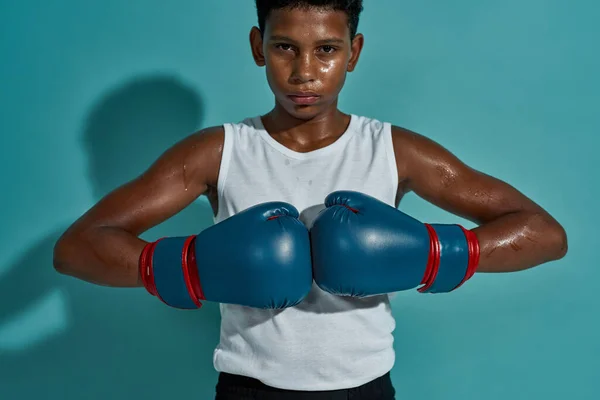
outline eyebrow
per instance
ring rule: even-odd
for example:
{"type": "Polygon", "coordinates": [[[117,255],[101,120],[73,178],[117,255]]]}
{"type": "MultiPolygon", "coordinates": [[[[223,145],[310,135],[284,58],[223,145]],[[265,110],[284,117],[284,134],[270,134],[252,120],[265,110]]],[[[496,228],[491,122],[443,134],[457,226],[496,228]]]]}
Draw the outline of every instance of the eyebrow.
{"type": "MultiPolygon", "coordinates": [[[[343,44],[344,40],[336,38],[327,38],[329,39],[324,39],[317,41],[317,44],[321,45],[338,44],[343,44]]],[[[282,41],[287,42],[296,43],[296,41],[286,36],[276,35],[274,35],[269,37],[269,41],[282,41]]]]}

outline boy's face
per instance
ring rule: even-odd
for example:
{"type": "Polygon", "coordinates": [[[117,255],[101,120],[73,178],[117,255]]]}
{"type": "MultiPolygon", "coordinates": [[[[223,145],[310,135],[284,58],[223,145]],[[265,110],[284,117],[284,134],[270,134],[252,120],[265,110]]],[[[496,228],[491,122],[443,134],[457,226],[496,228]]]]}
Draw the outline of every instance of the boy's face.
{"type": "Polygon", "coordinates": [[[254,27],[251,33],[251,42],[253,54],[257,65],[266,67],[267,79],[279,105],[291,115],[300,119],[309,119],[326,112],[333,107],[337,107],[337,99],[345,81],[346,73],[352,71],[357,63],[363,42],[363,35],[356,35],[355,39],[351,41],[347,17],[344,12],[321,9],[281,9],[272,11],[266,23],[265,31],[262,38],[258,29],[254,27]]]}

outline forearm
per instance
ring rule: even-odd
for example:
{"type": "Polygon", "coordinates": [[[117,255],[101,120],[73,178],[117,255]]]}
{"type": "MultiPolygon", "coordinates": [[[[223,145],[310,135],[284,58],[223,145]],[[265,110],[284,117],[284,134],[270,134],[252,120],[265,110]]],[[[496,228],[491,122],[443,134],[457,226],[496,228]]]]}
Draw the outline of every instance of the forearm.
{"type": "Polygon", "coordinates": [[[122,229],[109,227],[101,227],[97,228],[90,228],[83,232],[67,232],[57,243],[54,250],[54,265],[58,272],[78,278],[98,285],[116,287],[138,287],[142,285],[139,273],[139,258],[146,242],[122,229]]]}
{"type": "Polygon", "coordinates": [[[527,269],[544,263],[562,258],[567,252],[567,240],[565,232],[559,224],[547,214],[535,212],[522,211],[505,215],[482,225],[472,230],[477,236],[480,246],[480,260],[477,272],[512,272],[527,269]]]}

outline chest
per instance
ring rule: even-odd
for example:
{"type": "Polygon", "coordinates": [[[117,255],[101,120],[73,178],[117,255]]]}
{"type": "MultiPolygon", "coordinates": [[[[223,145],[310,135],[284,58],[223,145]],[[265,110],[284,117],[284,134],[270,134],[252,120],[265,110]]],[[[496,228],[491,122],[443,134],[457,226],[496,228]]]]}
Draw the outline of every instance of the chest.
{"type": "Polygon", "coordinates": [[[339,190],[350,190],[359,191],[375,197],[391,205],[395,205],[397,188],[394,172],[385,154],[381,154],[372,152],[348,152],[339,155],[301,160],[289,158],[277,153],[273,154],[247,153],[232,157],[226,177],[218,191],[219,212],[218,219],[222,219],[256,204],[272,201],[283,201],[294,205],[300,212],[302,220],[308,227],[322,208],[325,197],[332,192],[339,190]]]}

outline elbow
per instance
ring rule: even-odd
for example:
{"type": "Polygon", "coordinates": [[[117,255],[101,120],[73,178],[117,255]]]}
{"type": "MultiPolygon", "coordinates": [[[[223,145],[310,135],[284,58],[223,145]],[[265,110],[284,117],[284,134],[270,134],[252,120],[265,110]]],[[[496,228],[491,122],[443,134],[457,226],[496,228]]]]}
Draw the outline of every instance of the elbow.
{"type": "Polygon", "coordinates": [[[58,273],[65,274],[67,267],[67,263],[65,255],[66,251],[65,250],[66,244],[65,246],[65,241],[62,236],[55,244],[53,250],[53,267],[58,273]]]}
{"type": "Polygon", "coordinates": [[[554,237],[553,243],[553,248],[555,252],[556,256],[555,257],[555,261],[563,258],[567,255],[568,249],[568,240],[566,230],[559,224],[557,224],[554,229],[553,237],[554,237]]]}
{"type": "Polygon", "coordinates": [[[543,263],[560,260],[566,256],[568,251],[568,241],[567,234],[563,226],[550,216],[546,214],[535,213],[528,224],[530,232],[536,232],[530,236],[538,245],[539,252],[543,263]]]}
{"type": "Polygon", "coordinates": [[[71,269],[73,253],[72,249],[76,248],[76,245],[73,244],[74,239],[70,234],[65,233],[58,239],[54,246],[53,251],[53,266],[56,272],[65,275],[72,275],[72,267],[71,269]]]}
{"type": "Polygon", "coordinates": [[[563,226],[553,219],[547,220],[542,230],[539,233],[539,237],[543,238],[543,242],[545,245],[547,261],[554,261],[562,259],[567,255],[568,249],[568,241],[567,234],[563,226]]]}

